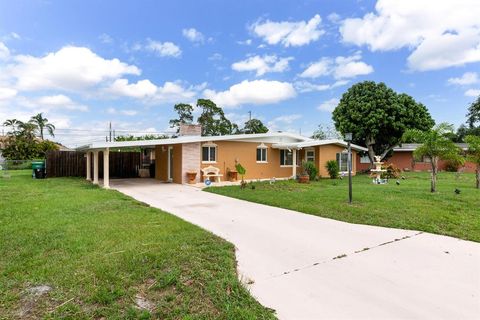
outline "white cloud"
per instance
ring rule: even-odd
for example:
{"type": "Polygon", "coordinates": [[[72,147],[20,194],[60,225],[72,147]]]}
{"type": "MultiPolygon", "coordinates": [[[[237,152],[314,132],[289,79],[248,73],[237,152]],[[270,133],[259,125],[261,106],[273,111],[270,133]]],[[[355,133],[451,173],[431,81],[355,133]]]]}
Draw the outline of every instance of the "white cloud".
{"type": "Polygon", "coordinates": [[[212,100],[220,106],[233,107],[244,104],[272,104],[292,98],[296,96],[295,90],[291,84],[287,82],[272,81],[264,80],[257,80],[251,81],[245,80],[240,83],[233,85],[227,91],[218,92],[211,90],[205,90],[203,93],[205,97],[212,100]]]}
{"type": "Polygon", "coordinates": [[[476,97],[480,96],[480,89],[470,89],[465,92],[465,96],[472,97],[476,97]]]}
{"type": "Polygon", "coordinates": [[[205,39],[204,35],[200,32],[198,31],[194,28],[190,28],[188,29],[183,29],[182,32],[183,36],[189,40],[190,41],[196,43],[204,43],[205,39]]]}
{"type": "Polygon", "coordinates": [[[272,131],[282,130],[283,131],[294,131],[293,128],[289,128],[289,126],[297,120],[302,118],[302,115],[298,114],[291,114],[289,115],[284,115],[276,117],[271,120],[267,122],[267,127],[272,131]]]}
{"type": "Polygon", "coordinates": [[[335,60],[335,68],[333,71],[333,75],[335,79],[339,79],[352,78],[361,75],[366,75],[372,73],[374,70],[372,66],[367,64],[361,60],[361,55],[357,54],[349,57],[337,57],[335,60]]]}
{"type": "Polygon", "coordinates": [[[343,86],[349,83],[351,81],[347,80],[338,80],[332,84],[316,84],[306,81],[298,81],[294,83],[295,88],[300,92],[324,91],[327,90],[333,89],[337,87],[343,86]]]}
{"type": "Polygon", "coordinates": [[[17,90],[10,88],[6,88],[0,87],[0,100],[7,100],[12,98],[16,96],[17,94],[17,90]]]}
{"type": "Polygon", "coordinates": [[[378,0],[375,7],[376,12],[367,13],[363,18],[353,18],[344,20],[340,29],[344,42],[367,46],[373,51],[383,51],[407,48],[413,51],[407,60],[410,69],[423,71],[438,69],[480,61],[480,20],[477,15],[480,10],[480,1],[474,0],[445,0],[441,1],[431,0],[418,1],[414,0],[397,1],[393,0],[378,0]]]}
{"type": "Polygon", "coordinates": [[[241,41],[237,41],[238,44],[243,45],[247,45],[247,46],[252,44],[252,40],[250,39],[246,39],[248,40],[241,41]]]}
{"type": "Polygon", "coordinates": [[[68,90],[73,91],[86,89],[107,80],[116,78],[123,75],[128,74],[139,75],[141,71],[135,66],[126,64],[115,58],[110,60],[105,59],[97,55],[87,48],[83,47],[73,47],[69,46],[63,48],[56,52],[50,53],[42,57],[37,57],[25,55],[14,56],[15,63],[11,64],[6,67],[6,73],[16,80],[16,87],[21,90],[40,90],[45,89],[68,90]]]}
{"type": "Polygon", "coordinates": [[[318,61],[310,64],[300,75],[300,77],[305,78],[316,78],[322,76],[329,75],[332,71],[332,66],[333,62],[331,58],[328,58],[324,57],[318,61]]]}
{"type": "Polygon", "coordinates": [[[34,100],[34,105],[39,105],[44,107],[48,110],[55,109],[62,109],[71,110],[84,111],[88,111],[88,106],[78,104],[74,102],[67,96],[60,94],[57,95],[43,96],[38,98],[34,100]]]}
{"type": "Polygon", "coordinates": [[[327,18],[330,22],[335,23],[339,22],[341,20],[341,16],[338,14],[334,12],[333,12],[327,16],[327,18]]]}
{"type": "Polygon", "coordinates": [[[124,96],[136,98],[144,98],[149,96],[153,96],[157,91],[157,87],[153,83],[148,80],[141,80],[136,83],[129,84],[128,79],[116,79],[107,90],[107,92],[120,96],[124,96]]]}
{"type": "Polygon", "coordinates": [[[134,116],[138,114],[139,113],[135,110],[118,110],[112,107],[111,107],[107,109],[107,113],[112,115],[119,114],[127,116],[134,116]]]}
{"type": "Polygon", "coordinates": [[[157,87],[157,91],[154,97],[153,96],[153,101],[159,103],[172,102],[189,101],[196,97],[198,93],[206,87],[206,83],[201,84],[197,86],[185,86],[180,82],[172,82],[166,81],[163,86],[157,87]]]}
{"type": "Polygon", "coordinates": [[[0,60],[6,60],[10,55],[10,51],[3,42],[0,42],[0,60]]]}
{"type": "Polygon", "coordinates": [[[478,74],[474,72],[466,72],[460,77],[447,79],[449,84],[458,85],[463,85],[461,86],[473,84],[479,82],[478,74]]]}
{"type": "Polygon", "coordinates": [[[331,112],[335,109],[339,102],[339,99],[337,98],[333,98],[326,101],[325,101],[318,106],[317,109],[321,111],[331,112]]]}
{"type": "Polygon", "coordinates": [[[256,71],[256,76],[260,76],[266,73],[271,72],[282,72],[288,70],[289,66],[289,61],[294,59],[291,57],[283,58],[279,58],[275,55],[268,55],[260,56],[256,55],[248,58],[244,60],[236,62],[231,65],[232,69],[236,71],[256,71]]]}
{"type": "Polygon", "coordinates": [[[303,46],[317,40],[326,32],[320,28],[321,22],[321,17],[317,14],[308,21],[303,21],[291,22],[285,21],[279,22],[275,22],[268,20],[264,22],[258,22],[252,25],[251,29],[256,36],[263,38],[264,41],[271,45],[277,44],[281,44],[286,47],[293,46],[303,46]]]}
{"type": "Polygon", "coordinates": [[[325,57],[309,65],[299,76],[303,78],[316,78],[321,76],[332,75],[336,79],[344,79],[353,78],[360,75],[366,75],[371,73],[374,71],[373,67],[360,60],[362,58],[360,53],[355,53],[354,55],[347,57],[338,56],[334,59],[325,57]]]}
{"type": "Polygon", "coordinates": [[[158,56],[163,57],[168,57],[166,56],[174,57],[178,57],[180,56],[182,52],[180,48],[178,46],[171,42],[161,42],[148,39],[148,43],[145,48],[149,51],[156,53],[158,56]]]}
{"type": "Polygon", "coordinates": [[[216,53],[212,54],[209,58],[208,56],[208,60],[215,61],[222,60],[223,58],[222,54],[218,53],[216,53]]]}
{"type": "Polygon", "coordinates": [[[109,35],[105,33],[103,33],[98,37],[101,42],[106,44],[110,44],[114,42],[113,38],[109,35]]]}

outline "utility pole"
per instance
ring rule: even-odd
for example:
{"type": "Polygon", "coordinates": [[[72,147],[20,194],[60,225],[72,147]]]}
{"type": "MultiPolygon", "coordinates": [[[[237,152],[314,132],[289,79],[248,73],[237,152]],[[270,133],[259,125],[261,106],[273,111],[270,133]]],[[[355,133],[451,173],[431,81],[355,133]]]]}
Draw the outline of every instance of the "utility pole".
{"type": "Polygon", "coordinates": [[[112,142],[112,126],[110,121],[109,124],[109,141],[112,142]]]}
{"type": "Polygon", "coordinates": [[[248,111],[249,115],[249,122],[252,118],[252,112],[250,111],[248,111]]]}

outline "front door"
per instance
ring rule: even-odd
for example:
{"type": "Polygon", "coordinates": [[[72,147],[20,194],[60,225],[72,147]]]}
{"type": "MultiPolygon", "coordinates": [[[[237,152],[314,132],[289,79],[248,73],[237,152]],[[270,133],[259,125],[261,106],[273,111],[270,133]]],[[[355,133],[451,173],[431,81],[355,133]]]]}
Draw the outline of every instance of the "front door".
{"type": "Polygon", "coordinates": [[[168,147],[168,181],[173,181],[173,147],[168,147]]]}

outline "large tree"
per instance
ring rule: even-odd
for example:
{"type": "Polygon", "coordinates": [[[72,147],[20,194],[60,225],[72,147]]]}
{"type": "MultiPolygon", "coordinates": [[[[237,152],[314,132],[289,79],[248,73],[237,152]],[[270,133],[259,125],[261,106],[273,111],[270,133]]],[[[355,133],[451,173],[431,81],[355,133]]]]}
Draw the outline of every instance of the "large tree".
{"type": "Polygon", "coordinates": [[[474,102],[469,106],[468,111],[467,118],[467,122],[470,128],[475,128],[478,122],[478,127],[480,127],[480,96],[478,96],[474,102]]]}
{"type": "Polygon", "coordinates": [[[470,135],[465,138],[466,143],[467,142],[468,146],[467,155],[467,159],[472,162],[475,163],[476,167],[476,188],[480,189],[480,136],[476,136],[470,135]]]}
{"type": "Polygon", "coordinates": [[[246,121],[242,130],[240,131],[243,133],[248,133],[246,134],[255,133],[266,133],[270,130],[262,123],[262,121],[258,119],[251,119],[247,121],[246,121]]]}
{"type": "Polygon", "coordinates": [[[333,112],[333,119],[337,130],[344,134],[350,131],[353,135],[353,142],[368,147],[368,155],[372,164],[375,155],[379,155],[383,159],[392,151],[393,147],[399,144],[404,133],[409,129],[428,130],[433,127],[434,122],[425,106],[406,94],[398,94],[383,83],[376,83],[372,81],[365,81],[352,86],[343,95],[338,105],[333,112]]]}
{"type": "Polygon", "coordinates": [[[44,139],[44,130],[46,129],[48,132],[50,136],[54,137],[54,133],[55,127],[53,124],[49,123],[47,118],[44,118],[42,113],[38,113],[37,115],[33,116],[29,122],[34,124],[38,127],[39,136],[43,141],[44,139]]]}
{"type": "Polygon", "coordinates": [[[434,128],[428,131],[414,130],[411,131],[416,138],[421,144],[414,152],[414,156],[417,158],[427,157],[430,161],[431,167],[431,192],[435,192],[437,183],[438,163],[439,160],[450,160],[462,163],[464,159],[461,155],[461,149],[455,145],[455,144],[450,138],[450,133],[453,132],[453,126],[446,123],[441,123],[434,128]]]}
{"type": "Polygon", "coordinates": [[[222,108],[217,106],[215,103],[208,99],[197,99],[197,107],[202,109],[202,111],[197,121],[202,127],[202,135],[205,136],[223,135],[232,134],[238,134],[239,132],[238,126],[227,119],[224,113],[222,108]]]}
{"type": "Polygon", "coordinates": [[[172,119],[169,121],[170,127],[174,128],[175,126],[177,129],[177,134],[179,131],[181,123],[182,124],[190,124],[192,123],[194,118],[193,116],[193,112],[194,108],[189,104],[179,103],[174,106],[174,111],[178,114],[178,118],[172,119]]]}

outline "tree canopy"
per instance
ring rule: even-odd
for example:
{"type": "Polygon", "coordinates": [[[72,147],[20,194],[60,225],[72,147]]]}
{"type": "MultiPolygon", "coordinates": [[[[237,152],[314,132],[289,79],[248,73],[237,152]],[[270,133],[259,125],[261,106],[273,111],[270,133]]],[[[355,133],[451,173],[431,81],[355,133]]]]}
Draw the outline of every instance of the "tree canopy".
{"type": "Polygon", "coordinates": [[[311,137],[313,139],[321,140],[328,139],[342,139],[341,134],[333,127],[329,126],[325,126],[320,124],[317,128],[313,133],[311,137]]]}
{"type": "Polygon", "coordinates": [[[37,115],[32,116],[30,121],[28,122],[35,124],[38,130],[39,136],[43,141],[44,139],[44,130],[45,128],[48,132],[50,136],[54,137],[54,133],[55,127],[53,124],[49,123],[47,118],[44,118],[42,113],[38,113],[37,115]]]}
{"type": "Polygon", "coordinates": [[[169,120],[170,127],[174,128],[175,126],[177,129],[177,133],[179,132],[179,128],[181,124],[190,124],[192,123],[194,118],[193,116],[193,112],[194,108],[189,104],[179,103],[174,106],[174,111],[178,114],[178,118],[169,120]]]}
{"type": "Polygon", "coordinates": [[[333,120],[336,128],[343,135],[348,132],[353,133],[353,143],[364,145],[368,148],[369,157],[372,163],[374,155],[379,155],[383,159],[392,151],[393,147],[399,144],[405,132],[410,129],[427,130],[433,127],[434,122],[427,109],[423,104],[417,102],[407,94],[398,94],[383,83],[376,83],[372,81],[366,81],[356,84],[349,88],[343,95],[338,105],[333,112],[333,120]]]}
{"type": "Polygon", "coordinates": [[[478,96],[474,102],[469,106],[467,116],[467,122],[470,128],[475,128],[478,122],[478,127],[480,127],[480,96],[478,96]]]}
{"type": "Polygon", "coordinates": [[[248,134],[253,133],[266,133],[270,130],[262,123],[262,121],[258,119],[251,119],[247,121],[246,121],[242,130],[240,132],[248,134]]]}

